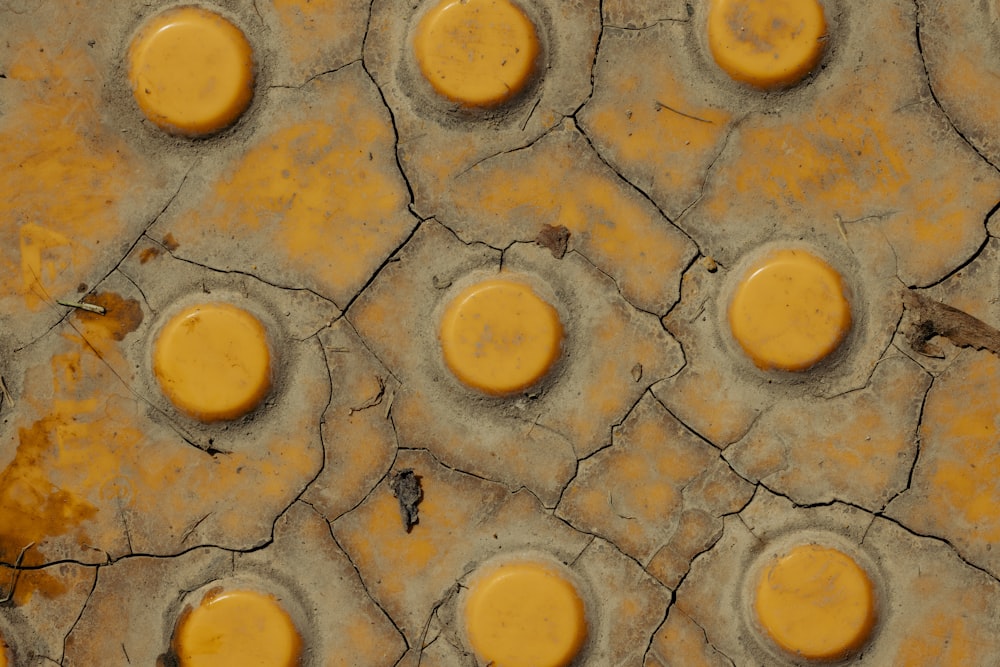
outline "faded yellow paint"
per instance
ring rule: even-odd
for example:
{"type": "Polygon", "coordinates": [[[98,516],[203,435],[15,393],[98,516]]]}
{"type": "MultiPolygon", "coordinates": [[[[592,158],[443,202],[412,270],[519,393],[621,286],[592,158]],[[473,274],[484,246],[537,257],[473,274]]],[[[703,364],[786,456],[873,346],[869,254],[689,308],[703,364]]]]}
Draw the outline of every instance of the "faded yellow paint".
{"type": "MultiPolygon", "coordinates": [[[[339,76],[310,83],[313,92],[305,119],[295,114],[270,126],[270,133],[253,143],[216,183],[206,199],[170,223],[171,232],[185,239],[185,247],[208,248],[235,235],[250,239],[264,251],[273,252],[280,264],[293,267],[299,279],[342,304],[347,302],[416,223],[407,211],[408,195],[392,156],[394,138],[392,128],[364,76],[356,67],[339,76]],[[330,123],[330,117],[351,121],[330,123]]],[[[249,270],[254,260],[247,255],[238,260],[249,270]]]]}
{"type": "Polygon", "coordinates": [[[479,659],[488,663],[510,667],[566,667],[577,657],[587,637],[588,630],[585,606],[572,581],[563,573],[551,565],[533,561],[518,561],[499,565],[475,574],[468,584],[469,591],[464,608],[463,618],[469,642],[479,659]]]}
{"type": "Polygon", "coordinates": [[[710,644],[705,635],[705,631],[675,605],[671,609],[665,622],[653,638],[651,649],[658,657],[663,667],[724,667],[732,664],[730,660],[722,657],[710,644]]]}
{"type": "Polygon", "coordinates": [[[520,93],[530,81],[535,71],[540,48],[537,32],[531,20],[517,4],[508,0],[441,0],[422,17],[416,28],[413,45],[416,60],[421,72],[437,93],[465,107],[494,107],[506,102],[520,93]]]}

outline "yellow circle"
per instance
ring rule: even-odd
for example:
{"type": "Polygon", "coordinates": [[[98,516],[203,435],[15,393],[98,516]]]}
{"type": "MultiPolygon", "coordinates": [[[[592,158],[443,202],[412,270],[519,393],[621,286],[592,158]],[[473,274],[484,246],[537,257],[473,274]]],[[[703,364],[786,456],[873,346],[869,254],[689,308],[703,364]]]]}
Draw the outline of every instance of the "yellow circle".
{"type": "Polygon", "coordinates": [[[9,648],[8,646],[2,637],[0,637],[0,667],[8,667],[8,654],[9,648]]]}
{"type": "Polygon", "coordinates": [[[174,317],[162,328],[155,343],[153,369],[162,389],[177,408],[194,418],[207,422],[238,418],[253,410],[262,400],[270,388],[270,353],[265,329],[258,319],[243,309],[224,303],[212,303],[189,307],[174,317]]]}
{"type": "Polygon", "coordinates": [[[588,635],[584,604],[572,583],[552,567],[534,562],[520,562],[499,566],[481,575],[471,584],[464,612],[467,634],[471,646],[482,662],[500,667],[564,667],[572,662],[582,647],[588,635]]]}
{"type": "Polygon", "coordinates": [[[241,30],[220,15],[201,8],[186,6],[165,11],[153,18],[142,27],[133,39],[129,51],[129,80],[137,103],[148,119],[166,132],[188,136],[203,136],[220,130],[234,123],[246,109],[253,96],[254,69],[252,48],[241,30]]]}
{"type": "Polygon", "coordinates": [[[416,60],[423,75],[439,94],[465,107],[494,107],[512,98],[524,89],[534,74],[540,48],[535,26],[521,8],[508,0],[442,0],[419,21],[414,38],[416,60]]]}
{"type": "Polygon", "coordinates": [[[760,368],[799,371],[810,368],[836,350],[850,329],[852,321],[850,305],[846,297],[841,275],[820,259],[802,250],[780,250],[771,254],[749,270],[736,289],[729,307],[728,320],[733,336],[753,362],[760,368]]]}
{"type": "Polygon", "coordinates": [[[757,587],[754,605],[758,621],[768,636],[783,650],[810,660],[836,660],[856,651],[867,641],[876,621],[876,610],[873,586],[867,574],[852,558],[837,550],[817,545],[802,545],[770,563],[761,574],[757,587]]]}
{"type": "Polygon", "coordinates": [[[441,324],[439,336],[445,362],[458,379],[469,386],[492,395],[505,395],[525,389],[537,383],[549,370],[560,354],[563,332],[557,311],[541,298],[526,284],[505,279],[492,279],[471,286],[460,293],[446,308],[441,324]]]}
{"type": "Polygon", "coordinates": [[[182,616],[176,629],[173,645],[180,667],[292,667],[299,664],[301,649],[301,639],[290,617],[273,596],[249,591],[218,592],[207,595],[198,607],[182,616]]]}
{"type": "Polygon", "coordinates": [[[817,0],[712,0],[708,15],[708,44],[716,62],[732,79],[765,89],[785,87],[797,83],[813,70],[822,56],[826,37],[826,24],[822,4],[817,0]]]}

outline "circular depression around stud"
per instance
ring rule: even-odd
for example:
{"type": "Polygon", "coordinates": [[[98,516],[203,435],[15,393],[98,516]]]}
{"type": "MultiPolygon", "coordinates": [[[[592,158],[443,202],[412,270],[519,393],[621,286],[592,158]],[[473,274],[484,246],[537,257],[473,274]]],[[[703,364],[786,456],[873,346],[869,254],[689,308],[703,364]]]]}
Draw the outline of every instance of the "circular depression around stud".
{"type": "Polygon", "coordinates": [[[210,303],[188,307],[168,321],[158,334],[153,351],[153,371],[164,393],[179,410],[196,419],[207,422],[233,419],[243,416],[257,407],[271,387],[271,357],[265,328],[257,318],[247,311],[227,303],[210,303]]]}
{"type": "Polygon", "coordinates": [[[202,136],[216,132],[234,123],[247,108],[253,96],[254,68],[252,48],[241,30],[220,15],[199,7],[185,6],[163,11],[143,25],[133,39],[128,54],[129,80],[136,102],[148,119],[166,132],[187,136],[202,136]]]}
{"type": "Polygon", "coordinates": [[[527,561],[509,563],[494,567],[478,575],[470,585],[464,612],[465,625],[470,645],[482,662],[509,667],[566,667],[577,657],[587,637],[587,624],[584,603],[572,582],[554,567],[536,562],[527,561]]]}
{"type": "Polygon", "coordinates": [[[414,52],[420,71],[438,94],[465,107],[495,107],[513,98],[525,88],[535,74],[540,45],[535,25],[519,6],[509,0],[440,0],[418,23],[414,37],[414,52]]]}
{"type": "Polygon", "coordinates": [[[457,378],[468,386],[492,395],[505,395],[525,389],[535,384],[545,376],[560,355],[563,331],[557,311],[526,284],[506,279],[492,279],[472,285],[457,295],[447,307],[442,318],[439,337],[445,362],[457,378]]]}
{"type": "Polygon", "coordinates": [[[841,275],[821,259],[805,251],[785,249],[773,252],[751,267],[737,285],[728,309],[729,326],[735,339],[750,358],[759,368],[799,371],[812,367],[836,350],[851,328],[852,318],[841,275]]]}
{"type": "Polygon", "coordinates": [[[786,652],[810,660],[826,661],[844,658],[862,647],[870,636],[876,621],[876,605],[873,585],[867,573],[851,557],[836,549],[814,544],[796,546],[783,555],[776,557],[765,566],[759,577],[754,594],[754,611],[760,627],[775,644],[786,652]]]}
{"type": "Polygon", "coordinates": [[[294,667],[300,664],[301,638],[290,617],[273,596],[245,590],[209,592],[198,607],[184,614],[178,622],[173,641],[173,649],[181,667],[248,667],[254,665],[273,667],[294,667]]]}
{"type": "Polygon", "coordinates": [[[708,13],[708,42],[713,58],[722,70],[735,80],[764,89],[782,88],[797,83],[815,68],[823,54],[827,28],[822,4],[817,0],[712,0],[708,13]]]}

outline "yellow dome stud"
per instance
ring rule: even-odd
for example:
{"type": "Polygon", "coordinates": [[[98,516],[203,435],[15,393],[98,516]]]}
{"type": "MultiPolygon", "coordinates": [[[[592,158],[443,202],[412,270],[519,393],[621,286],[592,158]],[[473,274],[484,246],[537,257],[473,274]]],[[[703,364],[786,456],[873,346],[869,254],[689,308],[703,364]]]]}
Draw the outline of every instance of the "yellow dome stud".
{"type": "Polygon", "coordinates": [[[253,98],[254,75],[253,51],[244,33],[224,17],[208,10],[192,6],[183,6],[164,11],[150,19],[133,38],[128,53],[128,77],[137,104],[149,120],[168,133],[192,137],[209,135],[230,126],[244,113],[253,98]]]}
{"type": "Polygon", "coordinates": [[[470,584],[469,593],[464,609],[464,618],[469,642],[483,663],[506,667],[566,667],[577,657],[587,638],[587,623],[584,604],[572,582],[551,565],[527,561],[504,564],[481,574],[470,584]]]}
{"type": "Polygon", "coordinates": [[[774,559],[762,572],[756,587],[754,605],[757,620],[768,637],[784,651],[808,660],[827,661],[845,658],[860,649],[868,641],[876,622],[876,605],[873,585],[867,574],[851,557],[836,549],[813,544],[796,547],[784,555],[774,559]]]}
{"type": "Polygon", "coordinates": [[[440,326],[439,338],[446,365],[462,383],[491,395],[508,395],[532,387],[546,375],[561,353],[563,330],[557,311],[526,284],[505,278],[496,278],[472,285],[456,296],[445,309],[440,326]]]}
{"type": "Polygon", "coordinates": [[[153,356],[153,370],[163,392],[179,410],[191,417],[206,422],[236,419],[255,409],[271,388],[271,356],[265,328],[256,317],[244,310],[228,303],[210,303],[188,307],[163,325],[155,342],[153,356]]]}
{"type": "Polygon", "coordinates": [[[418,23],[414,37],[414,52],[420,71],[438,94],[464,107],[490,108],[503,104],[518,95],[529,83],[536,72],[540,45],[535,25],[520,7],[509,0],[440,0],[418,23]]]}
{"type": "Polygon", "coordinates": [[[708,12],[707,38],[711,53],[718,66],[735,80],[763,89],[784,88],[798,83],[814,69],[823,55],[827,33],[827,28],[822,4],[817,0],[711,0],[708,12]]]}
{"type": "Polygon", "coordinates": [[[732,334],[744,351],[759,368],[789,371],[802,371],[814,366],[837,349],[851,328],[852,316],[841,276],[824,261],[806,251],[785,249],[774,252],[750,268],[736,288],[728,309],[728,320],[732,334]]]}
{"type": "Polygon", "coordinates": [[[245,590],[209,592],[198,607],[185,613],[178,622],[173,641],[173,649],[181,667],[294,667],[299,664],[302,642],[291,618],[273,596],[245,590]]]}

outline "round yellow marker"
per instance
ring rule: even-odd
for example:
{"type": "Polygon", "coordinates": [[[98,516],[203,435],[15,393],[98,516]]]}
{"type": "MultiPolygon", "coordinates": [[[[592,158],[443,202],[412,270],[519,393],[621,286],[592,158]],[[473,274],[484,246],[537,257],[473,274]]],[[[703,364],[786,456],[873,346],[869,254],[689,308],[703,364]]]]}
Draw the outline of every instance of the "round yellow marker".
{"type": "Polygon", "coordinates": [[[471,646],[482,662],[504,667],[564,667],[573,661],[581,649],[587,637],[587,626],[584,605],[573,584],[553,567],[534,562],[507,563],[481,575],[471,585],[464,612],[467,635],[471,646]]]}
{"type": "Polygon", "coordinates": [[[787,87],[797,83],[813,70],[821,58],[826,38],[826,25],[822,4],[817,0],[712,0],[708,13],[708,43],[716,63],[733,79],[764,89],[787,87]]]}
{"type": "Polygon", "coordinates": [[[252,48],[241,30],[220,15],[198,7],[185,6],[165,11],[154,17],[143,26],[132,40],[129,52],[129,80],[137,103],[148,119],[166,132],[188,136],[202,136],[221,130],[235,122],[248,106],[253,96],[254,68],[252,48]]]}
{"type": "Polygon", "coordinates": [[[224,303],[212,303],[189,307],[171,319],[161,330],[155,343],[153,365],[154,373],[163,391],[178,409],[192,417],[207,422],[239,418],[257,407],[270,388],[271,363],[266,331],[258,319],[243,309],[224,303]]]}
{"type": "Polygon", "coordinates": [[[5,641],[0,636],[0,667],[8,667],[8,654],[9,648],[5,641]]]}
{"type": "Polygon", "coordinates": [[[173,647],[181,667],[295,667],[300,663],[301,639],[290,617],[273,596],[249,591],[230,591],[207,595],[198,607],[182,616],[176,629],[173,647]]]}
{"type": "Polygon", "coordinates": [[[809,660],[835,660],[843,658],[862,647],[869,637],[876,621],[876,608],[873,587],[868,575],[852,558],[837,550],[817,545],[802,545],[770,563],[762,573],[756,589],[754,606],[758,622],[769,637],[783,650],[809,660]]]}
{"type": "Polygon", "coordinates": [[[508,101],[524,89],[534,75],[540,47],[535,25],[519,6],[508,0],[442,0],[426,14],[417,25],[414,41],[415,56],[421,72],[439,94],[465,107],[493,107],[508,101]]]}
{"type": "Polygon", "coordinates": [[[780,250],[771,254],[749,270],[736,289],[729,307],[728,318],[732,335],[759,368],[798,371],[810,368],[833,352],[840,344],[850,329],[852,321],[851,310],[840,275],[822,260],[802,250],[780,250]]]}
{"type": "Polygon", "coordinates": [[[504,395],[526,389],[539,381],[549,370],[560,354],[563,331],[557,311],[541,298],[526,284],[505,279],[492,279],[471,286],[460,293],[446,308],[441,324],[439,336],[445,362],[458,379],[467,385],[491,395],[504,395]]]}

